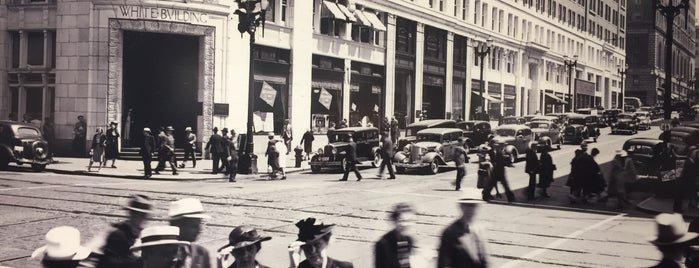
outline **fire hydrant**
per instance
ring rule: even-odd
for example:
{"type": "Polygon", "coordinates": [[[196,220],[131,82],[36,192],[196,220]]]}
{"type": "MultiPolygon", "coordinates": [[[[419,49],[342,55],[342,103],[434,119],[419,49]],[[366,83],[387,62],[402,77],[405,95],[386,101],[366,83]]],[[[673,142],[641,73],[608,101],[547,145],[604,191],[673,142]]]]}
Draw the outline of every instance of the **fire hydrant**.
{"type": "Polygon", "coordinates": [[[300,168],[303,160],[303,149],[299,146],[298,146],[294,149],[295,155],[295,166],[296,168],[300,168]]]}

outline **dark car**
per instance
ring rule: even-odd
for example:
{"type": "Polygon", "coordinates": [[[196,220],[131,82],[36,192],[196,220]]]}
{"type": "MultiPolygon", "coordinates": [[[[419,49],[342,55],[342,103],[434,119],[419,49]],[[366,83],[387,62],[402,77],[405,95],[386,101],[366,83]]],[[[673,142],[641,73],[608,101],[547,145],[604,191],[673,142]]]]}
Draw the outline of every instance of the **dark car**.
{"type": "Polygon", "coordinates": [[[626,141],[623,145],[623,149],[627,151],[630,157],[633,161],[636,169],[639,175],[644,175],[657,178],[661,178],[661,170],[664,162],[668,157],[665,143],[661,140],[657,139],[643,138],[634,138],[626,141]]]}
{"type": "Polygon", "coordinates": [[[32,168],[37,171],[42,171],[50,161],[48,144],[42,136],[41,131],[36,126],[29,124],[11,121],[0,121],[0,169],[6,169],[10,163],[16,163],[19,165],[26,164],[30,164],[32,168]]]}
{"type": "Polygon", "coordinates": [[[465,139],[466,137],[465,144],[469,149],[473,149],[482,144],[487,143],[493,136],[493,132],[490,123],[486,121],[464,121],[456,123],[458,128],[462,129],[465,139]]]}
{"type": "Polygon", "coordinates": [[[699,145],[699,129],[691,127],[680,126],[672,128],[670,132],[670,145],[674,154],[680,158],[685,158],[689,152],[689,147],[699,145]]]}
{"type": "Polygon", "coordinates": [[[563,130],[563,134],[564,142],[570,142],[578,144],[587,139],[592,138],[596,142],[600,134],[598,123],[599,118],[595,115],[572,114],[568,116],[568,124],[563,130]]]}
{"type": "Polygon", "coordinates": [[[607,124],[607,125],[611,125],[611,124],[616,122],[617,120],[617,115],[623,112],[622,111],[621,109],[607,109],[609,110],[605,110],[602,114],[604,119],[607,124]]]}
{"type": "Polygon", "coordinates": [[[548,137],[550,142],[548,145],[553,147],[554,143],[559,150],[563,143],[563,139],[560,126],[554,122],[542,120],[532,121],[529,126],[534,134],[535,135],[534,140],[538,141],[542,137],[548,137]]]}
{"type": "Polygon", "coordinates": [[[424,120],[413,123],[407,126],[405,132],[405,136],[399,139],[397,143],[398,143],[396,148],[400,149],[406,145],[415,142],[417,133],[421,130],[428,128],[456,128],[456,121],[452,120],[442,119],[427,119],[429,120],[424,120]]]}
{"type": "Polygon", "coordinates": [[[317,154],[312,155],[310,163],[312,173],[318,173],[324,167],[330,167],[339,168],[343,170],[346,166],[346,155],[349,148],[348,137],[351,135],[357,146],[356,152],[358,161],[371,161],[372,166],[377,167],[381,161],[381,157],[379,153],[379,129],[372,127],[350,127],[337,130],[329,137],[329,144],[325,145],[324,148],[318,150],[317,154]]]}
{"type": "Polygon", "coordinates": [[[499,121],[499,125],[507,125],[512,124],[519,125],[523,125],[527,122],[526,119],[522,118],[523,117],[510,116],[506,116],[499,121]]]}
{"type": "Polygon", "coordinates": [[[638,131],[638,125],[639,121],[636,115],[632,113],[621,113],[617,115],[617,121],[611,125],[611,134],[616,134],[622,132],[632,134],[636,134],[638,131]]]}
{"type": "Polygon", "coordinates": [[[502,144],[503,152],[508,159],[510,163],[514,163],[519,157],[523,157],[530,144],[535,140],[533,131],[528,127],[524,125],[501,125],[495,131],[495,136],[492,140],[492,144],[502,144]]]}
{"type": "Polygon", "coordinates": [[[423,168],[432,175],[438,173],[440,165],[446,165],[447,162],[454,160],[456,155],[454,148],[460,146],[459,139],[463,139],[463,133],[461,129],[457,128],[432,128],[419,131],[416,137],[417,139],[416,143],[408,145],[394,155],[394,165],[396,166],[397,172],[402,173],[409,168],[423,168]]]}

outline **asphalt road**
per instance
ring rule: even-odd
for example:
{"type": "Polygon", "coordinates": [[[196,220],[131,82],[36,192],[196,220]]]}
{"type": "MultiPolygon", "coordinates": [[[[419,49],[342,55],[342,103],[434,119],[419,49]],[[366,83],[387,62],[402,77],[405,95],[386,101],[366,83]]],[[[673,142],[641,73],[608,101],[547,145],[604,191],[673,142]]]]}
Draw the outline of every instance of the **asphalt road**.
{"type": "MultiPolygon", "coordinates": [[[[418,222],[412,229],[420,247],[427,255],[436,253],[440,232],[460,214],[455,202],[464,192],[453,191],[452,183],[456,173],[452,167],[445,167],[438,175],[404,174],[393,180],[379,180],[374,177],[376,170],[367,165],[362,168],[363,181],[339,182],[340,174],[330,172],[322,174],[301,173],[289,175],[286,181],[242,180],[237,183],[228,183],[223,180],[207,181],[151,181],[27,172],[20,170],[0,172],[0,266],[21,267],[39,267],[39,263],[28,258],[32,251],[43,244],[43,235],[52,227],[68,224],[82,230],[84,242],[100,235],[110,223],[119,221],[124,214],[121,206],[131,194],[142,193],[155,199],[157,211],[149,225],[165,224],[168,202],[185,197],[201,198],[205,208],[212,216],[199,240],[201,244],[213,251],[227,242],[227,235],[234,227],[243,224],[255,225],[274,239],[264,243],[257,260],[270,267],[288,267],[287,245],[296,239],[296,220],[314,216],[328,223],[337,224],[330,247],[330,255],[337,259],[352,261],[356,267],[372,267],[372,244],[391,228],[387,213],[396,202],[411,202],[418,210],[418,222]]],[[[555,174],[556,181],[549,191],[553,198],[524,201],[522,190],[529,180],[523,171],[524,163],[520,162],[506,171],[518,201],[508,205],[503,198],[493,203],[483,205],[475,221],[485,228],[493,267],[633,267],[650,266],[661,257],[647,239],[656,233],[652,216],[632,209],[618,210],[611,204],[570,205],[566,195],[568,190],[563,186],[570,167],[569,163],[577,146],[565,145],[562,149],[551,152],[558,169],[555,174]]],[[[598,147],[602,153],[596,158],[599,163],[611,162],[614,152],[631,136],[609,135],[607,127],[597,143],[591,143],[590,148],[598,147]]],[[[476,164],[470,164],[463,187],[475,187],[476,164]]],[[[634,136],[657,138],[660,131],[655,127],[634,136]]]]}

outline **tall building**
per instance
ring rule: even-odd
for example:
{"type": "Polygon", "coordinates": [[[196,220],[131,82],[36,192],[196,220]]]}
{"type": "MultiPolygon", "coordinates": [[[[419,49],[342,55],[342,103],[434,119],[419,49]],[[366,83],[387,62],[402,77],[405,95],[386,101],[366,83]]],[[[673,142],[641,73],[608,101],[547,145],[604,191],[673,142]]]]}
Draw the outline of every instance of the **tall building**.
{"type": "MultiPolygon", "coordinates": [[[[628,38],[629,44],[635,44],[628,47],[627,58],[629,69],[626,79],[628,83],[625,94],[629,97],[638,97],[646,105],[662,105],[665,79],[672,79],[672,90],[671,95],[673,102],[686,101],[691,81],[694,77],[696,40],[695,17],[695,0],[690,0],[687,12],[683,12],[674,19],[674,35],[672,49],[672,74],[668,75],[665,71],[666,53],[665,39],[667,26],[665,17],[654,8],[654,1],[628,1],[628,38]]],[[[672,1],[676,5],[681,1],[672,1]]]]}
{"type": "Polygon", "coordinates": [[[85,115],[90,131],[111,121],[121,122],[122,135],[137,144],[141,128],[173,125],[177,132],[191,125],[199,135],[200,142],[205,142],[214,126],[234,127],[239,132],[245,129],[248,105],[253,105],[255,130],[280,132],[283,120],[289,118],[298,140],[307,127],[322,134],[330,122],[348,119],[351,125],[371,123],[376,126],[384,116],[396,116],[403,126],[422,117],[468,119],[482,106],[492,116],[560,112],[571,99],[577,108],[618,106],[622,83],[615,67],[625,63],[626,0],[269,0],[264,35],[260,28],[251,54],[247,35],[238,33],[235,1],[214,0],[158,1],[0,0],[0,63],[0,118],[15,116],[51,117],[55,119],[59,149],[67,147],[73,134],[73,125],[78,115],[85,115]],[[490,52],[482,62],[475,56],[475,46],[493,40],[490,52]],[[254,76],[254,103],[248,103],[248,75],[251,70],[254,76]],[[578,58],[570,79],[563,59],[578,58]],[[482,87],[479,79],[481,66],[484,70],[482,87]]]}

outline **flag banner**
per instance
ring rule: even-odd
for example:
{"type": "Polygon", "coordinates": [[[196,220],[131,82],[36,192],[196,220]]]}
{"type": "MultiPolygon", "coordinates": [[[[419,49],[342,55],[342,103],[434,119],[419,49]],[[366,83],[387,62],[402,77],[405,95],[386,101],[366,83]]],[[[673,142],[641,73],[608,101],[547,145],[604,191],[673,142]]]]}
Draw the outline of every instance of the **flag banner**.
{"type": "Polygon", "coordinates": [[[320,95],[318,100],[325,108],[329,110],[331,105],[333,96],[324,88],[321,88],[321,90],[320,95]]]}
{"type": "Polygon", "coordinates": [[[277,91],[270,85],[266,82],[263,82],[262,88],[260,94],[260,98],[264,101],[270,106],[274,107],[275,99],[276,99],[277,91]]]}

